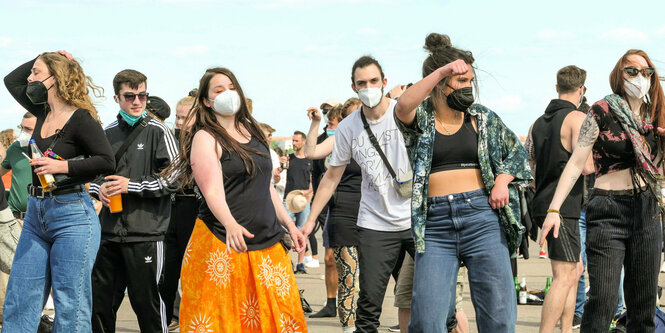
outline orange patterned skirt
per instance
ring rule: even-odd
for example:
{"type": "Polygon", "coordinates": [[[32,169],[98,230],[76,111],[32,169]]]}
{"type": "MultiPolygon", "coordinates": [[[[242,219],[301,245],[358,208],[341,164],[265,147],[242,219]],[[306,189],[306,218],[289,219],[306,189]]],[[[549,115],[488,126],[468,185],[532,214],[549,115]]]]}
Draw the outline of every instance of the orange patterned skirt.
{"type": "Polygon", "coordinates": [[[202,220],[198,218],[183,259],[181,277],[182,296],[180,308],[180,327],[183,332],[209,333],[226,332],[272,332],[307,332],[306,322],[302,309],[298,290],[288,254],[280,242],[266,249],[239,253],[233,252],[229,254],[225,243],[214,236],[202,220]]]}

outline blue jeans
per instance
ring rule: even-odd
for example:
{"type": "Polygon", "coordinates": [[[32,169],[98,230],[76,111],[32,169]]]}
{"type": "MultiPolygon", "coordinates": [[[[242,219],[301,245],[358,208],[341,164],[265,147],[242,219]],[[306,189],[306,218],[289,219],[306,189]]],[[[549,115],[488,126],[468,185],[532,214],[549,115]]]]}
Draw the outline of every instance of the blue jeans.
{"type": "Polygon", "coordinates": [[[506,240],[496,212],[490,207],[485,189],[480,189],[458,194],[428,198],[429,207],[425,232],[425,253],[416,253],[415,260],[413,294],[409,332],[446,332],[446,320],[454,314],[456,283],[460,260],[464,262],[468,270],[469,285],[479,332],[515,332],[517,310],[515,290],[506,240]]]}
{"type": "MultiPolygon", "coordinates": [[[[585,276],[583,272],[578,282],[575,311],[575,316],[581,318],[583,314],[584,306],[586,302],[586,291],[585,276]]],[[[586,209],[581,211],[579,223],[580,233],[581,253],[584,267],[586,267],[587,261],[585,244],[586,238],[586,209]]],[[[623,285],[624,271],[622,267],[621,279],[619,291],[619,298],[617,310],[615,316],[620,314],[623,310],[624,306],[623,291],[623,285]]]]}
{"type": "Polygon", "coordinates": [[[286,208],[286,204],[284,202],[284,205],[291,217],[295,222],[296,225],[298,229],[302,228],[304,225],[309,215],[310,211],[310,203],[308,203],[303,211],[297,213],[293,213],[286,208]]]}
{"type": "Polygon", "coordinates": [[[40,199],[30,195],[23,228],[16,251],[8,284],[4,308],[3,332],[36,332],[42,311],[49,293],[52,289],[55,308],[55,319],[53,332],[91,332],[92,299],[91,280],[91,272],[96,258],[101,236],[99,221],[90,198],[85,191],[40,199]]]}

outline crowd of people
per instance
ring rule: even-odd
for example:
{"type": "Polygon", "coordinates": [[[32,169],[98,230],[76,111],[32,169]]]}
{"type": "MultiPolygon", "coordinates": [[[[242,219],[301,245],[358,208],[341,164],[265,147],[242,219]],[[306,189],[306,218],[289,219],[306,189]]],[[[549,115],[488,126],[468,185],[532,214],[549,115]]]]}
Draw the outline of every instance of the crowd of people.
{"type": "Polygon", "coordinates": [[[163,124],[172,111],[164,100],[148,93],[148,78],[138,70],[124,69],[113,77],[113,97],[119,108],[116,120],[103,128],[91,97],[103,93],[68,51],[46,52],[16,68],[3,79],[11,95],[26,110],[15,138],[12,130],[0,132],[1,173],[13,172],[8,195],[0,185],[0,288],[7,289],[1,309],[3,332],[34,332],[47,321],[53,332],[115,332],[118,309],[127,293],[142,332],[192,331],[197,332],[304,332],[308,330],[296,276],[319,264],[316,231],[322,230],[327,303],[310,318],[339,317],[342,332],[377,332],[390,277],[396,281],[394,306],[398,308],[398,332],[469,332],[468,320],[461,306],[462,288],[467,277],[479,332],[514,332],[517,320],[516,261],[518,250],[525,251],[528,224],[542,228],[541,255],[547,249],[554,278],[543,304],[540,332],[553,332],[558,322],[562,331],[607,332],[613,319],[625,309],[627,332],[653,332],[663,237],[663,158],[665,150],[665,100],[656,68],[644,50],[628,50],[610,73],[611,94],[590,106],[586,102],[586,71],[572,64],[557,71],[557,95],[531,127],[524,144],[491,108],[476,102],[478,91],[473,53],[454,46],[447,35],[432,33],[426,39],[421,81],[390,89],[380,62],[369,55],[358,58],[351,67],[351,88],[356,95],[342,103],[333,98],[305,111],[311,123],[308,132],[294,131],[289,152],[273,144],[274,127],[257,120],[239,79],[227,67],[205,69],[198,86],[177,102],[174,130],[163,124]],[[41,316],[48,297],[53,298],[55,317],[41,316]],[[585,295],[585,268],[591,289],[585,295]],[[293,263],[288,250],[298,252],[293,263]]]}

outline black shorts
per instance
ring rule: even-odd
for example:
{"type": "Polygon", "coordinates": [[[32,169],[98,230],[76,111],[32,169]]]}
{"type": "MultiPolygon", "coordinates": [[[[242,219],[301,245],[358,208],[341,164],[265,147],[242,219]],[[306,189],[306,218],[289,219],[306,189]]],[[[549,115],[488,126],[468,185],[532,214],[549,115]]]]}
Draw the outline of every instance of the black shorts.
{"type": "MultiPolygon", "coordinates": [[[[568,262],[578,262],[580,259],[580,253],[581,249],[580,240],[579,219],[568,218],[564,218],[562,223],[560,225],[558,238],[554,238],[554,233],[552,228],[546,237],[548,250],[548,257],[553,260],[568,262]]],[[[544,217],[536,217],[536,220],[541,229],[544,222],[544,217]]]]}

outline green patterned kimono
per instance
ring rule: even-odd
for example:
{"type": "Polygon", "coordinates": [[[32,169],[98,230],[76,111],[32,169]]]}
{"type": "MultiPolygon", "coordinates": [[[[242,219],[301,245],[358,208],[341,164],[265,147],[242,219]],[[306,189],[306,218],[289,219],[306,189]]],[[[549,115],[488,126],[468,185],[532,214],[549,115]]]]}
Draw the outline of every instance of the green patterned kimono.
{"type": "MultiPolygon", "coordinates": [[[[515,177],[509,186],[509,203],[500,210],[499,219],[507,240],[509,250],[511,255],[515,253],[519,246],[524,229],[520,221],[521,215],[518,191],[516,185],[526,185],[533,179],[528,162],[528,155],[518,138],[502,121],[499,116],[489,109],[479,104],[473,104],[468,111],[470,115],[476,118],[478,130],[478,156],[482,177],[486,191],[490,193],[495,181],[496,176],[500,174],[509,174],[515,177]]],[[[418,106],[414,123],[410,126],[406,126],[395,116],[399,128],[403,134],[413,170],[413,192],[411,205],[412,209],[412,229],[417,252],[425,252],[425,243],[424,239],[427,214],[427,193],[435,133],[435,124],[432,104],[428,98],[418,106]]]]}

